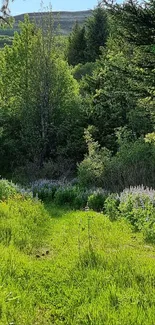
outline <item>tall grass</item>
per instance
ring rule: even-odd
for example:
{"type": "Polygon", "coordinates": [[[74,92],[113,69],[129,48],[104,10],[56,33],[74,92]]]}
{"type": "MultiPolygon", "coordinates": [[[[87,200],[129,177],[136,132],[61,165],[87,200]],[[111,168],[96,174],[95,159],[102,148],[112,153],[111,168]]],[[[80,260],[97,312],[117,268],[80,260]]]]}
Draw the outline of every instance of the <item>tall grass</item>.
{"type": "MultiPolygon", "coordinates": [[[[10,241],[1,240],[0,249],[0,325],[14,324],[19,325],[41,325],[50,324],[81,325],[85,324],[112,325],[116,324],[123,325],[153,325],[155,317],[155,251],[154,246],[146,245],[143,240],[142,234],[134,234],[126,220],[112,222],[102,214],[93,212],[70,211],[48,205],[48,210],[41,203],[28,199],[11,199],[0,203],[0,219],[4,226],[9,222],[12,236],[10,241]],[[20,240],[23,231],[28,237],[26,248],[21,247],[20,240]],[[30,251],[28,243],[30,243],[30,251]]],[[[4,231],[0,227],[2,236],[4,231]]]]}
{"type": "Polygon", "coordinates": [[[31,199],[31,198],[24,199],[19,195],[14,198],[10,198],[6,201],[0,201],[0,243],[6,246],[10,245],[16,247],[21,250],[27,253],[31,253],[33,249],[38,247],[43,244],[45,235],[48,231],[49,217],[44,209],[43,205],[39,202],[31,199]]]}

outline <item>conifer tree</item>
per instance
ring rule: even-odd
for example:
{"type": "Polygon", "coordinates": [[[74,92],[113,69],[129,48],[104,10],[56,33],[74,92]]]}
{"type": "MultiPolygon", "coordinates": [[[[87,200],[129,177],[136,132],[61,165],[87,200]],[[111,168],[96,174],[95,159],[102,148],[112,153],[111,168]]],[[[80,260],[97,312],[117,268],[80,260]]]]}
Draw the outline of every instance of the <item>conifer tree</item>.
{"type": "Polygon", "coordinates": [[[101,53],[100,48],[105,46],[108,34],[107,20],[107,16],[105,10],[99,6],[93,11],[92,17],[89,18],[86,23],[87,47],[87,61],[94,61],[98,58],[101,53]]]}
{"type": "Polygon", "coordinates": [[[68,62],[69,64],[74,66],[80,63],[84,64],[86,61],[86,41],[85,32],[85,28],[84,26],[82,27],[79,26],[78,22],[76,22],[73,28],[72,32],[69,37],[68,43],[67,56],[68,62]]]}
{"type": "Polygon", "coordinates": [[[117,23],[117,25],[120,25],[119,32],[124,37],[129,41],[137,45],[152,45],[155,41],[155,1],[151,0],[147,2],[139,3],[135,0],[129,0],[120,4],[111,4],[105,0],[101,1],[106,5],[109,13],[117,23]]]}

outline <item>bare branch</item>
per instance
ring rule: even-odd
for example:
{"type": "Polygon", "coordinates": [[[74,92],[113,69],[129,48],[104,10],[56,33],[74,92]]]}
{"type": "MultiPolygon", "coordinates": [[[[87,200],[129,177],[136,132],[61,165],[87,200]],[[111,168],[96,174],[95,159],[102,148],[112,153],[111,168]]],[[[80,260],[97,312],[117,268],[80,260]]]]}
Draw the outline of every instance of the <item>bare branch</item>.
{"type": "Polygon", "coordinates": [[[2,12],[3,17],[6,16],[8,16],[10,12],[9,8],[9,4],[10,0],[2,0],[2,6],[0,10],[1,14],[2,12]]]}
{"type": "Polygon", "coordinates": [[[13,0],[2,0],[2,7],[0,9],[0,23],[3,22],[1,23],[5,23],[9,25],[10,25],[10,24],[7,18],[8,18],[10,13],[9,6],[9,2],[11,1],[15,1],[13,0]]]}

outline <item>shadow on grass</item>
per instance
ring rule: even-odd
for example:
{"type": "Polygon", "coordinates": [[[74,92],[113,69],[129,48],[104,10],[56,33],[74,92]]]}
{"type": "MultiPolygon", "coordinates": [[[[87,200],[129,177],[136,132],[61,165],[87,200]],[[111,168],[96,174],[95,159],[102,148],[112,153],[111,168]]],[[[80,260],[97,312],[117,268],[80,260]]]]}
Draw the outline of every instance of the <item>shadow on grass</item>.
{"type": "Polygon", "coordinates": [[[71,211],[71,208],[70,207],[66,205],[67,206],[57,206],[56,204],[52,203],[44,203],[44,206],[47,211],[48,211],[49,215],[53,218],[60,218],[64,216],[64,214],[65,214],[71,211]]]}

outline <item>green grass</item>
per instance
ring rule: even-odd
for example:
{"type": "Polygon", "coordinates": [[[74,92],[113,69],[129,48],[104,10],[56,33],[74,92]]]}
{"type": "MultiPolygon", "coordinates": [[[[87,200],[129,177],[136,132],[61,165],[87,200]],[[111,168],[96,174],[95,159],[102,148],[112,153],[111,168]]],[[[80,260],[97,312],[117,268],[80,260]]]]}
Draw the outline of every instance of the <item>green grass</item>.
{"type": "Polygon", "coordinates": [[[33,203],[30,199],[24,201],[19,198],[14,202],[0,202],[0,230],[5,232],[5,222],[9,223],[12,236],[10,241],[4,241],[4,236],[0,236],[0,325],[42,325],[46,324],[83,325],[87,324],[98,325],[154,325],[155,313],[155,248],[144,243],[142,235],[132,233],[129,225],[123,220],[111,223],[106,217],[101,214],[93,212],[69,211],[68,207],[60,208],[50,204],[44,207],[37,203],[33,203]],[[23,238],[24,227],[31,244],[30,250],[26,240],[26,250],[17,237],[23,238]],[[40,221],[42,225],[42,232],[40,226],[40,221]]]}

